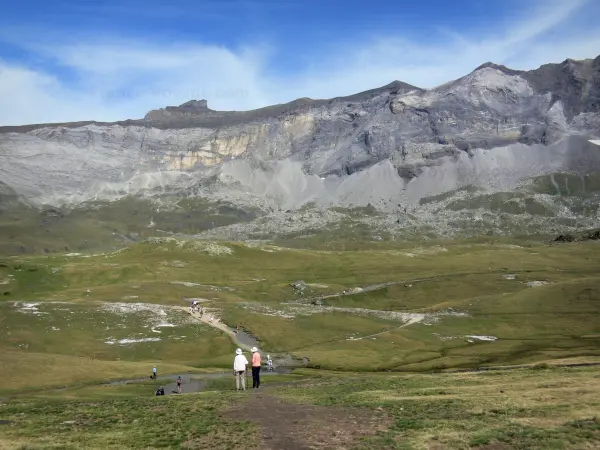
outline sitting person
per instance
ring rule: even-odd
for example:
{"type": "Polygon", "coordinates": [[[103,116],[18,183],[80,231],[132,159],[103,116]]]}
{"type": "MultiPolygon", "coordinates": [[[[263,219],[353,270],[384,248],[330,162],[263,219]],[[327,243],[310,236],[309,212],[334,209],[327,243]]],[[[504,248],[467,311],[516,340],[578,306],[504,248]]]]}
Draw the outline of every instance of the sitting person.
{"type": "Polygon", "coordinates": [[[165,395],[164,389],[162,386],[160,387],[156,390],[156,394],[154,395],[158,396],[165,395]]]}

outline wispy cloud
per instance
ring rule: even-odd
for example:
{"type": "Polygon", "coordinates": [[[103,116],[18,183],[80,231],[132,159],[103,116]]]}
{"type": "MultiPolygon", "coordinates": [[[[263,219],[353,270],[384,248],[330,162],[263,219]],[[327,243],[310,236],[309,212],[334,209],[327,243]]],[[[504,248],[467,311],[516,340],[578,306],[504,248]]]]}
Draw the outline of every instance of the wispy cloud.
{"type": "Polygon", "coordinates": [[[5,32],[1,37],[47,63],[45,70],[23,62],[0,60],[0,125],[96,119],[109,121],[143,116],[150,109],[181,103],[191,99],[206,98],[213,109],[249,109],[292,100],[299,97],[323,98],[350,94],[382,85],[397,79],[422,87],[432,87],[464,75],[488,59],[519,69],[530,69],[547,62],[558,62],[568,58],[596,57],[600,47],[600,25],[577,27],[588,8],[598,9],[593,1],[573,0],[569,2],[543,2],[544,7],[523,10],[521,14],[485,31],[462,33],[447,31],[435,42],[420,42],[398,33],[368,40],[337,42],[310,49],[310,62],[302,70],[290,72],[279,69],[277,48],[271,45],[251,44],[237,48],[190,42],[163,43],[111,36],[100,37],[81,35],[74,37],[46,34],[44,39],[30,31],[31,40],[24,42],[14,37],[25,35],[5,32]]]}

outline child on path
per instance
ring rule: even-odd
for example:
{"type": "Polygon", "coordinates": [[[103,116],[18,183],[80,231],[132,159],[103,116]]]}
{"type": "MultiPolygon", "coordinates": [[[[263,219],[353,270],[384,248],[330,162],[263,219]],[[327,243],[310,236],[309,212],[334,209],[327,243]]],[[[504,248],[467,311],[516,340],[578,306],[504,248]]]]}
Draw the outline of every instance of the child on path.
{"type": "Polygon", "coordinates": [[[245,373],[247,368],[248,362],[246,358],[242,353],[242,351],[239,347],[236,351],[236,355],[234,359],[233,369],[236,380],[236,390],[246,390],[245,383],[245,373]]]}
{"type": "Polygon", "coordinates": [[[181,384],[183,383],[181,376],[178,376],[177,383],[178,393],[181,394],[182,392],[181,384]]]}

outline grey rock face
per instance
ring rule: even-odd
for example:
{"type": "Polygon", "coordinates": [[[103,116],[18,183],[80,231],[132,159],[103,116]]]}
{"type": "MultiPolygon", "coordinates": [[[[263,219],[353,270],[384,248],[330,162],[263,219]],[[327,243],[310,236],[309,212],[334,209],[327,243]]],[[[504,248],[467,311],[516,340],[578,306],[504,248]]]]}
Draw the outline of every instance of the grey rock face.
{"type": "Polygon", "coordinates": [[[1,182],[0,183],[0,213],[12,207],[15,203],[19,202],[19,197],[12,188],[1,182]]]}
{"type": "Polygon", "coordinates": [[[0,128],[0,180],[32,202],[53,205],[75,205],[87,200],[112,200],[132,193],[159,196],[165,192],[214,198],[271,209],[297,208],[311,201],[321,205],[372,205],[385,209],[401,203],[416,203],[423,197],[472,184],[491,189],[510,189],[524,178],[554,171],[569,170],[589,171],[597,167],[597,150],[588,148],[586,139],[600,136],[600,58],[549,64],[532,71],[516,71],[488,62],[464,77],[427,91],[401,82],[346,97],[327,100],[299,99],[289,103],[243,112],[210,110],[206,100],[193,100],[178,106],[151,111],[142,119],[113,123],[84,122],[0,128]]]}

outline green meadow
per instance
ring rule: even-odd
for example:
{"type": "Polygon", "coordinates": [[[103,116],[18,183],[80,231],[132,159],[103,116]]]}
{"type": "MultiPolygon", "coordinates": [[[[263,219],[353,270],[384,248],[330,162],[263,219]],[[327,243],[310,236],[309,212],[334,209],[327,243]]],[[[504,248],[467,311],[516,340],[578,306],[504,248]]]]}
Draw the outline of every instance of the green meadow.
{"type": "Polygon", "coordinates": [[[108,253],[9,257],[0,258],[0,397],[0,448],[257,448],[288,435],[290,448],[449,448],[596,448],[600,443],[597,367],[559,367],[560,365],[600,363],[600,243],[592,241],[553,245],[535,238],[408,242],[354,249],[294,248],[271,244],[190,241],[163,237],[108,253]],[[222,324],[233,329],[237,324],[257,339],[264,353],[292,356],[306,365],[287,375],[264,376],[262,391],[236,394],[230,372],[236,344],[223,330],[190,316],[185,309],[194,298],[222,324]],[[155,364],[161,375],[191,374],[195,377],[207,377],[200,392],[154,397],[155,388],[169,379],[134,381],[148,378],[155,364]],[[131,380],[129,384],[105,385],[111,380],[131,380]],[[481,372],[459,372],[478,368],[495,369],[481,372]],[[527,366],[521,369],[498,370],[509,366],[527,366]]]}

